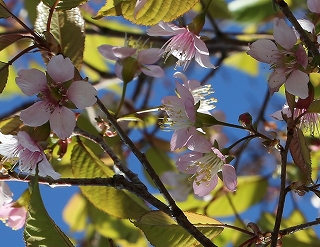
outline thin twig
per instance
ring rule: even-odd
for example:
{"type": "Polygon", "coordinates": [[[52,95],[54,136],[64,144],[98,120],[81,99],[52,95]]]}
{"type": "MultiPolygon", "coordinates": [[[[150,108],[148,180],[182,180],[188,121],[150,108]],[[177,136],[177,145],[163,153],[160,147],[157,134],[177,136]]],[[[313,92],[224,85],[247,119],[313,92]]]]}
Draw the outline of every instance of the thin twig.
{"type": "Polygon", "coordinates": [[[122,129],[117,122],[99,99],[97,96],[97,103],[101,110],[105,113],[108,120],[118,133],[124,144],[128,146],[128,147],[138,159],[141,163],[146,171],[150,176],[159,190],[163,195],[167,201],[169,205],[171,212],[171,217],[181,226],[186,230],[196,239],[203,245],[207,247],[216,246],[193,225],[187,218],[182,211],[176,204],[174,200],[169,193],[163,184],[153,168],[144,154],[140,152],[140,151],[126,134],[122,129]]]}

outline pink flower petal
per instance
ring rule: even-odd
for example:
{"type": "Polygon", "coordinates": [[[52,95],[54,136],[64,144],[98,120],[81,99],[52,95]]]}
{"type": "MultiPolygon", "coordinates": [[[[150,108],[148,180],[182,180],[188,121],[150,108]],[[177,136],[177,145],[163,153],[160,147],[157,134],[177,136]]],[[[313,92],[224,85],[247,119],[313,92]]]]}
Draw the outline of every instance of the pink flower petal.
{"type": "Polygon", "coordinates": [[[308,57],[305,50],[302,46],[303,45],[299,45],[296,51],[295,50],[295,55],[297,59],[297,62],[301,64],[304,68],[306,68],[308,64],[308,57]]]}
{"type": "Polygon", "coordinates": [[[198,168],[197,166],[190,166],[195,162],[200,158],[201,158],[203,154],[199,152],[190,152],[181,156],[176,163],[177,167],[180,172],[190,174],[194,174],[198,168]]]}
{"type": "Polygon", "coordinates": [[[273,42],[270,40],[264,39],[260,39],[262,40],[258,40],[249,45],[250,50],[246,52],[248,53],[247,54],[259,61],[262,62],[270,64],[274,62],[275,60],[276,59],[272,56],[278,52],[278,49],[274,42],[273,42]]]}
{"type": "Polygon", "coordinates": [[[171,23],[166,23],[162,21],[160,21],[157,25],[150,27],[152,28],[147,29],[147,34],[150,36],[171,36],[182,33],[187,32],[187,29],[185,28],[181,28],[171,23]]]}
{"type": "Polygon", "coordinates": [[[163,77],[165,75],[163,70],[160,66],[156,65],[146,65],[142,67],[141,70],[143,73],[149,76],[157,78],[163,77]]]}
{"type": "Polygon", "coordinates": [[[97,48],[98,50],[101,54],[101,55],[110,60],[116,60],[119,58],[114,55],[113,48],[115,46],[107,45],[102,45],[97,48]]]}
{"type": "Polygon", "coordinates": [[[52,57],[50,61],[48,62],[47,69],[49,76],[56,82],[61,82],[59,83],[65,82],[71,80],[74,76],[74,66],[69,58],[65,58],[61,55],[57,55],[57,56],[52,57]]]}
{"type": "Polygon", "coordinates": [[[23,207],[14,207],[14,203],[8,203],[10,204],[6,204],[0,207],[0,218],[6,220],[7,220],[7,225],[12,228],[12,229],[17,230],[23,227],[25,223],[26,219],[27,213],[26,209],[23,207]]]}
{"type": "Polygon", "coordinates": [[[319,0],[308,0],[307,3],[307,5],[310,11],[316,13],[318,13],[319,15],[320,11],[320,4],[319,0]]]}
{"type": "Polygon", "coordinates": [[[301,98],[302,99],[304,99],[308,97],[308,88],[309,76],[305,73],[299,70],[294,70],[289,76],[286,81],[285,85],[288,92],[301,98]]]}
{"type": "Polygon", "coordinates": [[[51,128],[53,131],[59,138],[64,139],[70,137],[75,127],[76,123],[75,114],[69,109],[65,107],[57,107],[51,115],[50,118],[50,122],[51,128]]]}
{"type": "Polygon", "coordinates": [[[296,36],[293,30],[287,25],[283,19],[275,18],[273,22],[274,26],[274,31],[273,36],[274,34],[275,41],[287,50],[290,50],[295,44],[297,40],[296,36]]]}
{"type": "Polygon", "coordinates": [[[196,152],[207,153],[211,151],[212,144],[203,136],[199,133],[197,131],[194,135],[193,134],[189,140],[188,139],[187,145],[188,149],[196,152]]]}
{"type": "Polygon", "coordinates": [[[275,69],[272,73],[268,79],[268,81],[270,92],[271,93],[277,92],[282,84],[286,81],[286,77],[285,72],[283,69],[275,69]]]}
{"type": "Polygon", "coordinates": [[[34,127],[40,126],[47,122],[48,121],[50,117],[50,113],[48,109],[46,103],[48,102],[44,101],[40,101],[35,103],[26,109],[21,111],[20,116],[20,118],[26,125],[34,127]]]}
{"type": "Polygon", "coordinates": [[[32,152],[40,152],[42,151],[35,142],[30,136],[27,132],[23,131],[19,131],[17,134],[18,141],[20,145],[32,152]]]}
{"type": "MultiPolygon", "coordinates": [[[[48,161],[45,155],[43,155],[43,159],[39,164],[38,166],[39,170],[39,176],[40,176],[44,177],[49,176],[55,180],[60,178],[62,176],[59,173],[55,172],[52,166],[48,161]]],[[[35,174],[35,167],[31,172],[31,174],[35,174]]]]}
{"type": "Polygon", "coordinates": [[[151,48],[149,49],[143,50],[138,53],[138,57],[137,58],[138,62],[142,64],[152,64],[157,62],[160,58],[160,49],[156,48],[151,48]]]}
{"type": "Polygon", "coordinates": [[[47,88],[47,81],[46,77],[44,73],[36,69],[28,69],[26,70],[20,70],[18,73],[18,77],[16,78],[16,82],[17,84],[24,94],[30,96],[34,95],[38,93],[42,90],[47,88]]]}
{"type": "Polygon", "coordinates": [[[137,50],[133,48],[129,47],[113,47],[112,50],[114,54],[117,58],[117,59],[121,59],[132,56],[132,55],[136,53],[137,50]]]}
{"type": "Polygon", "coordinates": [[[122,72],[123,66],[117,61],[115,64],[115,73],[120,80],[123,80],[122,76],[122,72]]]}
{"type": "Polygon", "coordinates": [[[186,114],[189,119],[194,123],[196,120],[196,110],[194,104],[194,100],[189,98],[187,99],[186,99],[184,103],[185,109],[186,114]]]}
{"type": "Polygon", "coordinates": [[[202,182],[198,185],[196,181],[201,179],[201,176],[197,177],[197,180],[194,181],[193,184],[194,193],[199,196],[202,197],[207,195],[217,186],[218,182],[218,176],[216,175],[214,175],[209,182],[202,182]]]}
{"type": "Polygon", "coordinates": [[[223,181],[224,183],[228,190],[229,189],[231,191],[235,191],[237,187],[237,179],[236,172],[233,166],[229,165],[230,164],[226,164],[222,166],[223,181]]]}
{"type": "Polygon", "coordinates": [[[69,88],[67,93],[67,97],[75,104],[77,108],[81,110],[93,105],[96,101],[97,90],[89,83],[84,81],[74,81],[69,88]]]}
{"type": "Polygon", "coordinates": [[[194,99],[190,91],[185,87],[176,81],[176,88],[177,92],[182,100],[186,101],[188,99],[192,100],[194,104],[194,99]]]}
{"type": "Polygon", "coordinates": [[[188,129],[181,129],[174,131],[174,132],[170,141],[171,152],[179,148],[181,148],[186,145],[187,142],[191,137],[190,133],[188,129]]]}

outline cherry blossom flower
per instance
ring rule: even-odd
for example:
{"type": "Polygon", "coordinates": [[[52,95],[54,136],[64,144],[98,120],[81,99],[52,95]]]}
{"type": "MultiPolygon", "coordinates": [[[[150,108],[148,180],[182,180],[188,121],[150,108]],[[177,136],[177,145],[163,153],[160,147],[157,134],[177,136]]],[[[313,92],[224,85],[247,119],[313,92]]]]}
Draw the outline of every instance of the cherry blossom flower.
{"type": "Polygon", "coordinates": [[[178,170],[184,173],[191,174],[195,177],[193,184],[194,193],[199,196],[206,196],[217,186],[218,182],[218,177],[217,173],[222,170],[223,181],[226,188],[231,191],[235,191],[237,186],[237,180],[236,173],[234,167],[226,163],[226,157],[217,149],[207,144],[203,145],[198,145],[195,151],[190,152],[185,154],[180,157],[176,163],[178,170]]]}
{"type": "Polygon", "coordinates": [[[151,65],[157,62],[160,58],[159,53],[159,48],[152,48],[144,50],[141,50],[130,47],[125,47],[106,45],[102,45],[98,47],[98,51],[106,58],[110,60],[116,60],[115,69],[115,73],[119,79],[123,80],[123,67],[125,62],[128,61],[130,62],[130,68],[126,67],[126,72],[127,74],[129,69],[133,70],[133,77],[137,76],[142,72],[147,75],[153,77],[163,77],[164,73],[163,69],[157,65],[151,65]]]}
{"type": "Polygon", "coordinates": [[[262,39],[257,41],[248,46],[250,49],[247,53],[258,61],[270,64],[273,71],[268,80],[270,91],[272,93],[278,91],[281,85],[285,83],[285,87],[288,92],[301,98],[306,98],[308,95],[308,85],[309,77],[305,70],[308,64],[308,57],[302,45],[295,45],[297,41],[297,38],[293,30],[282,19],[274,18],[274,36],[276,44],[272,40],[262,39]]]}
{"type": "Polygon", "coordinates": [[[5,160],[18,158],[19,169],[23,172],[35,174],[36,170],[36,165],[38,165],[39,172],[39,176],[45,177],[48,176],[52,177],[54,180],[60,178],[60,174],[54,171],[45,154],[39,144],[34,141],[27,132],[23,131],[19,131],[16,136],[12,135],[4,135],[0,132],[0,154],[3,156],[5,160]]]}
{"type": "Polygon", "coordinates": [[[196,62],[201,66],[205,68],[217,68],[210,61],[208,48],[206,46],[199,35],[197,35],[189,30],[188,27],[179,27],[171,23],[167,23],[160,21],[157,25],[153,26],[147,30],[147,34],[151,36],[173,36],[163,45],[161,49],[163,54],[167,58],[171,55],[175,56],[178,60],[177,62],[177,66],[182,66],[185,71],[193,58],[195,58],[196,62]]]}
{"type": "Polygon", "coordinates": [[[14,202],[12,203],[6,204],[1,206],[0,209],[0,219],[5,223],[6,221],[6,225],[10,227],[14,230],[17,230],[22,228],[25,224],[27,215],[27,211],[25,207],[24,206],[16,205],[18,204],[14,202]]]}
{"type": "MultiPolygon", "coordinates": [[[[189,80],[181,73],[176,73],[174,76],[183,80],[184,84],[182,85],[176,81],[177,96],[168,96],[163,98],[161,109],[166,111],[167,115],[164,119],[162,124],[162,128],[168,130],[174,130],[172,138],[170,142],[171,150],[175,150],[188,144],[188,148],[192,150],[194,145],[197,143],[208,142],[205,138],[201,136],[197,130],[196,121],[196,112],[207,112],[215,107],[213,103],[217,101],[213,98],[207,100],[205,96],[209,95],[213,92],[210,86],[200,86],[200,82],[193,80],[189,80]],[[199,108],[196,104],[200,101],[199,108]]],[[[200,129],[201,132],[204,132],[200,129]]]]}
{"type": "Polygon", "coordinates": [[[134,11],[134,18],[136,18],[136,16],[141,9],[147,2],[147,0],[137,0],[134,11]]]}
{"type": "Polygon", "coordinates": [[[19,70],[16,82],[24,94],[30,96],[37,95],[40,100],[35,103],[26,109],[21,111],[20,117],[24,124],[34,127],[40,126],[49,121],[52,130],[59,138],[64,139],[68,138],[71,135],[76,123],[75,114],[68,108],[77,108],[81,110],[94,104],[96,100],[97,91],[92,85],[85,81],[72,81],[75,75],[74,72],[75,68],[69,58],[64,58],[61,54],[52,58],[47,65],[47,75],[51,78],[47,79],[46,74],[36,69],[19,70]]]}
{"type": "MultiPolygon", "coordinates": [[[[294,108],[293,119],[298,119],[296,118],[300,117],[300,120],[298,126],[301,129],[308,131],[313,135],[316,129],[318,131],[319,118],[319,114],[317,113],[308,113],[306,108],[294,108]]],[[[282,109],[283,110],[276,111],[275,113],[271,114],[271,117],[277,120],[284,120],[282,115],[286,115],[288,117],[292,117],[292,113],[289,108],[290,107],[286,104],[285,103],[282,109]]]]}
{"type": "Polygon", "coordinates": [[[12,200],[13,193],[11,191],[8,185],[4,181],[0,181],[0,206],[4,204],[5,203],[10,203],[12,200]]]}

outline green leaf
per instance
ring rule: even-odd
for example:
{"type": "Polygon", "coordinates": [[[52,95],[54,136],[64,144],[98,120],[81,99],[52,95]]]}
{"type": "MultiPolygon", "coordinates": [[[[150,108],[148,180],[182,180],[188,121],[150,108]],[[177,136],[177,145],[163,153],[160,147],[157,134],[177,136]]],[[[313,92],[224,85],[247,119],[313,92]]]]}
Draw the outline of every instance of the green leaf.
{"type": "Polygon", "coordinates": [[[98,11],[97,15],[92,18],[98,19],[104,16],[117,16],[122,15],[126,19],[136,24],[141,25],[154,25],[160,22],[161,20],[165,22],[170,22],[176,19],[191,9],[200,0],[148,0],[144,6],[140,10],[137,14],[136,18],[134,18],[134,11],[137,0],[108,0],[104,6],[98,11]]]}
{"type": "MultiPolygon", "coordinates": [[[[283,246],[310,247],[319,246],[319,240],[315,232],[312,228],[308,228],[283,237],[281,241],[282,241],[283,246]]],[[[306,220],[302,214],[298,210],[294,210],[290,216],[282,219],[281,224],[280,230],[301,224],[306,222],[306,220]]],[[[274,228],[275,215],[268,213],[263,213],[259,220],[258,225],[262,231],[270,231],[274,228]]]]}
{"type": "Polygon", "coordinates": [[[234,215],[234,206],[237,213],[242,213],[250,207],[259,202],[263,199],[267,190],[268,180],[259,176],[243,176],[238,178],[238,182],[237,191],[233,193],[227,192],[223,192],[229,195],[220,194],[218,188],[215,190],[218,191],[214,196],[215,199],[211,201],[207,208],[207,215],[215,217],[223,217],[227,216],[234,215]],[[232,204],[231,206],[230,201],[232,204]]]}
{"type": "MultiPolygon", "coordinates": [[[[84,29],[84,21],[79,8],[74,8],[69,10],[54,12],[51,20],[51,28],[50,32],[54,37],[61,47],[62,51],[65,56],[70,58],[72,62],[77,69],[80,69],[82,64],[84,47],[85,38],[84,29]]],[[[35,29],[38,33],[42,33],[46,31],[49,12],[49,8],[42,3],[40,3],[37,8],[38,13],[37,18],[35,24],[35,29]]]]}
{"type": "Polygon", "coordinates": [[[5,48],[19,40],[25,38],[30,38],[30,36],[28,36],[20,34],[9,34],[5,35],[1,35],[0,38],[0,51],[1,51],[5,48]]]}
{"type": "Polygon", "coordinates": [[[11,118],[4,119],[0,121],[0,129],[2,134],[12,134],[13,131],[18,131],[19,128],[23,125],[22,121],[21,121],[19,116],[15,116],[13,117],[9,117],[11,118]]]}
{"type": "Polygon", "coordinates": [[[237,21],[242,22],[253,24],[265,20],[265,19],[276,15],[277,12],[275,12],[270,1],[271,0],[253,0],[249,1],[245,0],[236,0],[238,1],[233,1],[228,4],[229,9],[232,13],[233,18],[237,21]]]}
{"type": "Polygon", "coordinates": [[[7,83],[9,71],[9,65],[8,63],[0,62],[0,93],[2,93],[7,83]]]}
{"type": "MultiPolygon", "coordinates": [[[[60,0],[55,9],[58,10],[69,10],[73,8],[77,7],[82,4],[87,2],[89,0],[60,0]]],[[[50,7],[54,5],[56,1],[57,0],[42,0],[43,3],[50,7]]]]}
{"type": "Polygon", "coordinates": [[[7,10],[8,8],[3,0],[0,0],[0,19],[2,18],[6,18],[11,17],[11,15],[7,10]]]}
{"type": "Polygon", "coordinates": [[[314,100],[309,106],[307,110],[307,112],[312,113],[320,113],[320,100],[316,99],[318,100],[314,100]]]}
{"type": "Polygon", "coordinates": [[[302,131],[300,129],[296,128],[295,128],[292,141],[291,140],[290,147],[290,152],[292,156],[294,162],[304,174],[306,179],[308,182],[312,182],[311,173],[311,162],[310,151],[306,143],[306,141],[302,131]]]}
{"type": "MultiPolygon", "coordinates": [[[[225,19],[230,18],[232,17],[231,13],[228,8],[226,1],[222,0],[214,0],[216,1],[212,1],[208,10],[209,15],[214,18],[225,19]]],[[[210,0],[205,0],[203,1],[206,7],[210,0]]]]}
{"type": "Polygon", "coordinates": [[[136,243],[142,235],[141,231],[132,224],[129,220],[123,219],[119,219],[107,214],[93,206],[89,201],[87,204],[88,210],[88,214],[90,218],[90,221],[98,232],[103,236],[109,238],[116,240],[117,239],[124,239],[130,243],[136,243]]]}
{"type": "Polygon", "coordinates": [[[78,231],[82,231],[85,229],[87,221],[87,214],[88,216],[87,209],[87,201],[79,193],[75,193],[69,200],[62,213],[64,221],[69,225],[71,231],[73,232],[78,231]]]}
{"type": "Polygon", "coordinates": [[[38,177],[37,174],[31,182],[30,189],[31,194],[29,203],[26,224],[24,231],[24,239],[26,243],[26,246],[35,247],[41,246],[46,247],[44,246],[52,247],[50,246],[69,247],[73,247],[73,245],[69,239],[60,229],[49,216],[44,206],[40,193],[38,181],[38,177]]]}
{"type": "MultiPolygon", "coordinates": [[[[112,187],[88,186],[80,186],[81,191],[92,204],[101,210],[109,214],[119,218],[125,218],[136,219],[148,211],[148,209],[140,198],[132,194],[122,190],[118,190],[112,187]]],[[[114,172],[108,167],[88,148],[82,143],[75,145],[72,151],[71,160],[71,164],[74,176],[77,178],[104,178],[113,176],[114,172]]]]}
{"type": "MultiPolygon", "coordinates": [[[[199,242],[195,239],[183,228],[167,215],[160,211],[151,211],[142,216],[138,221],[133,223],[142,230],[152,245],[159,247],[164,247],[173,246],[177,247],[194,246],[199,246],[199,242]]],[[[223,227],[219,226],[222,223],[214,219],[206,216],[188,212],[184,212],[189,221],[203,233],[204,235],[210,239],[212,239],[219,235],[223,231],[223,227]]]]}

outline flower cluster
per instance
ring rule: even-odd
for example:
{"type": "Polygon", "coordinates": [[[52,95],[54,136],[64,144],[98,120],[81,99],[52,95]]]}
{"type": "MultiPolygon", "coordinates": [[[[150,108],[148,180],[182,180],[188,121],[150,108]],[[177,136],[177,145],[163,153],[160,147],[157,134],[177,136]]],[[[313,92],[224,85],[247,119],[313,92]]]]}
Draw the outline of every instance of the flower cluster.
{"type": "Polygon", "coordinates": [[[165,43],[161,49],[166,58],[167,58],[171,55],[175,56],[178,60],[177,62],[177,66],[182,66],[185,71],[194,57],[196,61],[201,67],[208,68],[216,68],[210,61],[209,57],[209,53],[208,49],[203,41],[202,41],[200,36],[195,34],[194,32],[190,31],[188,27],[179,27],[171,23],[166,23],[162,21],[156,25],[152,27],[147,30],[147,34],[151,36],[174,36],[165,43]]]}
{"type": "Polygon", "coordinates": [[[186,76],[180,72],[176,72],[174,76],[183,80],[183,85],[176,81],[176,86],[177,96],[168,96],[163,98],[161,110],[166,111],[167,115],[164,119],[162,125],[162,129],[175,130],[170,142],[171,150],[175,150],[183,147],[187,145],[191,150],[193,145],[203,141],[203,137],[198,133],[203,131],[197,125],[196,112],[207,112],[215,107],[213,103],[217,101],[213,98],[206,99],[207,96],[213,93],[210,85],[201,86],[199,81],[193,80],[188,80],[186,76]]]}
{"type": "Polygon", "coordinates": [[[44,177],[49,176],[55,179],[60,178],[60,174],[54,171],[45,154],[41,146],[33,140],[27,132],[23,131],[19,131],[16,136],[12,135],[4,135],[0,132],[0,153],[4,158],[6,160],[10,159],[13,160],[18,159],[17,163],[18,163],[20,171],[32,174],[35,174],[37,165],[39,170],[39,175],[44,177]]]}
{"type": "Polygon", "coordinates": [[[163,69],[157,65],[152,65],[160,59],[159,54],[159,48],[152,48],[144,50],[134,48],[129,46],[128,41],[126,41],[126,45],[123,47],[120,46],[102,45],[98,47],[98,51],[107,59],[116,61],[115,68],[115,72],[118,78],[122,80],[127,83],[131,81],[134,77],[138,76],[142,72],[148,76],[157,77],[163,77],[164,73],[163,69]]]}
{"type": "Polygon", "coordinates": [[[308,87],[309,77],[306,70],[308,63],[308,57],[301,43],[296,45],[297,39],[294,31],[281,19],[275,18],[273,23],[274,25],[274,38],[276,43],[270,40],[266,39],[257,40],[249,46],[250,49],[247,53],[258,61],[270,64],[273,71],[268,80],[270,92],[273,93],[279,90],[280,86],[284,84],[287,91],[292,94],[304,99],[308,96],[308,87]]]}
{"type": "Polygon", "coordinates": [[[59,138],[64,139],[68,138],[72,133],[76,124],[76,118],[74,113],[68,108],[76,108],[81,110],[94,104],[96,100],[97,91],[92,85],[85,81],[81,80],[74,80],[75,74],[75,68],[69,58],[64,58],[61,54],[52,58],[47,65],[47,74],[35,69],[20,70],[16,79],[16,82],[24,94],[30,96],[37,95],[39,100],[31,106],[26,109],[21,111],[20,117],[24,124],[33,127],[41,126],[42,125],[49,121],[52,130],[59,138]]]}
{"type": "Polygon", "coordinates": [[[236,189],[237,181],[236,173],[234,168],[226,162],[226,158],[217,148],[213,148],[211,142],[206,139],[203,135],[204,131],[200,128],[201,124],[197,118],[197,113],[203,113],[211,116],[209,111],[213,109],[216,99],[208,97],[213,91],[210,85],[201,86],[199,81],[193,80],[188,80],[184,74],[178,72],[173,75],[182,80],[184,85],[176,81],[176,86],[177,96],[167,96],[162,101],[162,110],[166,110],[167,116],[163,119],[162,128],[170,130],[174,130],[170,143],[172,151],[182,147],[187,146],[191,152],[185,154],[180,157],[176,163],[178,170],[184,173],[191,174],[195,177],[193,184],[194,193],[199,196],[206,196],[215,188],[218,182],[218,178],[217,173],[222,170],[223,180],[227,189],[233,191],[236,189]]]}

